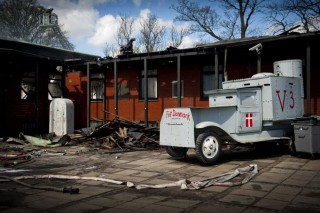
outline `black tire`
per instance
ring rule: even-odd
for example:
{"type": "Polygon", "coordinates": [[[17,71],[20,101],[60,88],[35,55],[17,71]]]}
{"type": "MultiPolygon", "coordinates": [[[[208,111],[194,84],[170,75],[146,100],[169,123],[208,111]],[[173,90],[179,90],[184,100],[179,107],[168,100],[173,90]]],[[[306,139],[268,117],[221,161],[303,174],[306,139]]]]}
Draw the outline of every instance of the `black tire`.
{"type": "Polygon", "coordinates": [[[177,159],[177,160],[186,158],[186,154],[188,150],[188,148],[182,147],[176,147],[170,146],[166,146],[166,150],[167,152],[172,158],[177,159]]]}
{"type": "Polygon", "coordinates": [[[196,144],[196,156],[199,161],[204,164],[209,165],[215,163],[219,158],[222,152],[221,145],[221,140],[219,136],[216,133],[212,132],[206,132],[201,134],[197,137],[196,144]]]}

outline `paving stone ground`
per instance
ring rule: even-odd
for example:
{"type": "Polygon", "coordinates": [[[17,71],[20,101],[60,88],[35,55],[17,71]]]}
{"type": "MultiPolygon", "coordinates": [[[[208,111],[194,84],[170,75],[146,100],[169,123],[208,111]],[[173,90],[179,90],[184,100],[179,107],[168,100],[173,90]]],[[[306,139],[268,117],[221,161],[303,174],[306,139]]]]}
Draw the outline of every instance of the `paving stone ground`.
{"type": "Polygon", "coordinates": [[[92,180],[31,179],[23,181],[32,185],[42,186],[71,187],[80,189],[80,194],[72,194],[29,188],[13,182],[0,182],[0,212],[49,212],[53,213],[64,212],[83,212],[120,213],[131,212],[170,213],[180,212],[184,213],[193,212],[253,213],[278,212],[320,212],[320,159],[311,159],[306,155],[295,157],[289,155],[287,151],[282,148],[277,149],[273,148],[250,152],[236,153],[226,153],[217,164],[210,166],[203,166],[196,159],[193,151],[189,151],[187,159],[179,161],[174,160],[162,149],[156,150],[116,153],[111,154],[101,150],[77,154],[60,156],[42,155],[31,162],[7,169],[0,169],[0,175],[10,176],[58,174],[63,175],[73,175],[105,178],[123,181],[128,181],[138,184],[163,184],[185,179],[196,181],[227,172],[252,164],[257,164],[260,172],[247,184],[236,186],[213,186],[198,190],[182,190],[178,187],[159,189],[149,189],[139,190],[120,185],[92,180]],[[13,172],[17,169],[24,169],[27,171],[13,172]]]}

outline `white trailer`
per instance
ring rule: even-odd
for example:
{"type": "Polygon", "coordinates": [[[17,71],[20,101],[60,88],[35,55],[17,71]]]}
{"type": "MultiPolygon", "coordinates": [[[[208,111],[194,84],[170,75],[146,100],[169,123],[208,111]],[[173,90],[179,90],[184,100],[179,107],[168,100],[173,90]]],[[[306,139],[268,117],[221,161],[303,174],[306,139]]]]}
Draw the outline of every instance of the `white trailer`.
{"type": "Polygon", "coordinates": [[[286,61],[279,61],[274,63],[274,73],[259,73],[247,79],[236,80],[223,82],[223,89],[215,90],[208,92],[209,98],[209,107],[205,108],[175,108],[165,109],[163,113],[160,125],[160,145],[165,146],[168,154],[175,158],[183,158],[189,148],[194,148],[198,159],[203,163],[208,164],[214,163],[221,156],[223,147],[236,147],[240,145],[246,145],[258,142],[269,142],[282,141],[292,146],[292,141],[293,129],[291,124],[294,119],[302,117],[304,113],[303,100],[302,60],[288,60],[286,61]]]}

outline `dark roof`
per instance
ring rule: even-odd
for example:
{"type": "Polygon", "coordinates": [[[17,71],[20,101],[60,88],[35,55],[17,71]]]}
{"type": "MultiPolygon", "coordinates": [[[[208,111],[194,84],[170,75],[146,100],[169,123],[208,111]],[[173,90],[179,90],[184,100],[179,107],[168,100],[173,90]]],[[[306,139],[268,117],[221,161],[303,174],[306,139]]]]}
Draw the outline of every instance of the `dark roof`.
{"type": "Polygon", "coordinates": [[[67,50],[50,47],[45,46],[26,42],[9,40],[5,39],[0,39],[0,52],[6,52],[4,53],[10,52],[31,57],[44,59],[58,61],[71,61],[75,60],[90,61],[94,61],[101,57],[99,56],[93,55],[76,52],[67,50]]]}
{"type": "Polygon", "coordinates": [[[233,47],[238,46],[255,44],[259,43],[272,42],[286,40],[288,40],[305,39],[313,37],[320,36],[320,31],[315,31],[317,32],[305,33],[297,33],[284,35],[272,36],[268,36],[254,37],[239,39],[225,40],[217,41],[217,42],[200,45],[196,46],[199,48],[204,48],[225,47],[233,47]]]}
{"type": "Polygon", "coordinates": [[[141,60],[145,58],[151,59],[173,57],[178,56],[206,54],[210,52],[214,52],[216,48],[228,48],[244,46],[253,45],[260,43],[275,42],[285,40],[297,40],[302,39],[306,40],[311,38],[320,39],[320,31],[308,33],[299,34],[295,34],[272,36],[266,36],[245,38],[241,39],[223,40],[212,43],[205,44],[201,45],[198,45],[194,48],[166,50],[148,53],[143,53],[123,55],[119,55],[118,58],[109,58],[103,61],[107,63],[115,61],[124,61],[141,60]]]}

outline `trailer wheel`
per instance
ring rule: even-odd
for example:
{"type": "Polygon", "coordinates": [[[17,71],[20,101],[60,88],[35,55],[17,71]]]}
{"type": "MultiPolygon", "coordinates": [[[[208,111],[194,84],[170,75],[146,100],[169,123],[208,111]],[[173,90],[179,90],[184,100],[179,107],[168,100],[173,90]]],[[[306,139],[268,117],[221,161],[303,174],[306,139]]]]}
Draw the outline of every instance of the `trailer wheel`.
{"type": "Polygon", "coordinates": [[[196,143],[196,155],[199,161],[205,164],[212,164],[216,162],[220,156],[222,152],[221,145],[221,140],[219,136],[216,133],[212,132],[201,133],[197,138],[196,143]]]}
{"type": "Polygon", "coordinates": [[[186,156],[186,154],[188,150],[188,148],[182,147],[166,146],[166,150],[169,155],[173,158],[177,160],[182,159],[184,159],[186,156]]]}

